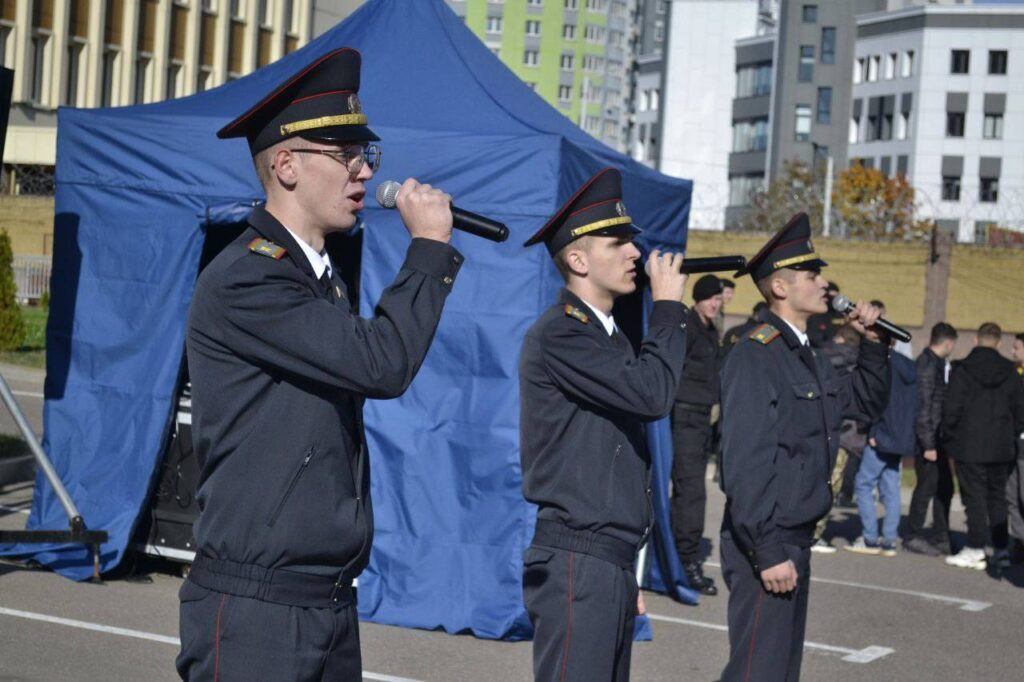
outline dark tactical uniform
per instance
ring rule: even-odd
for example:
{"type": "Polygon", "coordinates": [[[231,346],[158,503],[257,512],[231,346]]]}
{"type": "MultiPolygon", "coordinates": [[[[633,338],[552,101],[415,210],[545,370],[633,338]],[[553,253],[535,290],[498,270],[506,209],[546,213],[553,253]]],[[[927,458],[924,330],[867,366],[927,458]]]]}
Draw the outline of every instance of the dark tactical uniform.
{"type": "MultiPolygon", "coordinates": [[[[767,311],[766,323],[747,335],[730,354],[724,368],[722,386],[723,444],[722,481],[727,498],[721,540],[723,576],[730,590],[728,617],[731,656],[721,680],[798,680],[802,656],[810,576],[810,550],[815,524],[831,507],[830,477],[836,458],[843,417],[871,421],[882,412],[888,392],[887,347],[863,340],[855,371],[840,378],[824,353],[802,345],[788,323],[767,311]],[[792,559],[798,575],[796,592],[779,596],[764,589],[759,572],[792,559]]],[[[781,267],[818,268],[825,264],[813,252],[806,215],[801,214],[774,237],[747,267],[757,281],[781,267]]]]}
{"type": "MultiPolygon", "coordinates": [[[[682,368],[686,339],[685,310],[681,302],[656,301],[638,357],[622,333],[609,334],[587,305],[566,289],[556,304],[543,313],[525,336],[520,362],[521,422],[521,454],[524,497],[538,506],[536,533],[524,556],[524,600],[534,628],[534,671],[536,680],[628,680],[638,588],[634,571],[637,554],[649,534],[652,520],[649,455],[642,423],[663,417],[670,411],[682,368]]],[[[614,218],[621,180],[617,171],[606,169],[590,180],[528,244],[543,240],[554,254],[568,242],[570,229],[582,229],[614,218]]],[[[620,225],[631,227],[628,217],[620,225]]]]}
{"type": "Polygon", "coordinates": [[[683,373],[672,412],[673,457],[672,473],[673,493],[671,500],[671,523],[677,551],[691,587],[708,595],[718,594],[713,580],[703,575],[701,567],[700,544],[703,535],[706,503],[706,471],[712,436],[711,417],[712,407],[719,402],[719,339],[717,330],[711,322],[705,324],[695,308],[691,308],[688,317],[688,338],[683,373]]]}
{"type": "MultiPolygon", "coordinates": [[[[192,382],[194,441],[201,468],[198,497],[202,511],[196,524],[197,556],[181,592],[179,674],[185,679],[258,680],[353,680],[362,677],[353,580],[368,562],[373,533],[369,470],[362,418],[364,398],[395,398],[407,388],[423,361],[462,258],[450,245],[415,238],[393,285],[382,294],[372,321],[353,316],[338,274],[318,280],[306,255],[285,228],[269,213],[257,207],[249,218],[250,227],[211,262],[198,279],[188,321],[187,350],[192,382]]],[[[340,89],[332,69],[358,69],[358,54],[339,50],[340,65],[325,65],[331,91],[340,89]]]]}

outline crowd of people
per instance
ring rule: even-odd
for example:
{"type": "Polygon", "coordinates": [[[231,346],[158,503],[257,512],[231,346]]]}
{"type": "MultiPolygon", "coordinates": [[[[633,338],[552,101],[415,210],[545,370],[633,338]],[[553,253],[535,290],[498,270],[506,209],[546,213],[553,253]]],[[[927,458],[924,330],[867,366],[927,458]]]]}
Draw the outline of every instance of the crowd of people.
{"type": "MultiPolygon", "coordinates": [[[[975,347],[962,359],[953,358],[959,335],[952,325],[942,321],[931,328],[927,346],[914,358],[909,344],[891,341],[889,397],[884,412],[874,421],[843,420],[839,450],[830,481],[836,508],[857,509],[859,533],[846,539],[843,549],[859,554],[892,557],[902,550],[915,554],[942,558],[951,566],[982,570],[991,565],[1001,570],[1024,561],[1024,369],[1024,333],[1015,335],[1010,360],[998,351],[1004,331],[992,321],[977,328],[975,347]],[[957,486],[967,517],[967,542],[958,548],[950,539],[949,510],[957,486]],[[903,468],[911,462],[915,473],[908,514],[901,533],[901,506],[904,501],[903,468]],[[933,512],[931,528],[925,528],[929,509],[933,512]],[[993,550],[990,557],[984,550],[989,542],[993,550]]],[[[747,321],[723,331],[726,297],[734,282],[708,275],[693,290],[694,310],[716,310],[714,322],[722,340],[713,370],[703,358],[690,368],[692,350],[688,348],[686,373],[720,371],[734,345],[762,322],[766,304],[758,301],[747,321]]],[[[839,375],[848,375],[856,366],[861,337],[830,305],[829,312],[810,316],[807,332],[811,345],[825,354],[839,375]]],[[[694,486],[674,474],[673,517],[679,553],[692,586],[708,596],[718,593],[711,579],[704,577],[691,540],[685,540],[685,514],[675,510],[704,504],[705,495],[687,494],[694,486]]],[[[686,404],[693,392],[681,390],[674,414],[675,472],[696,457],[684,434],[695,428],[686,404]]],[[[816,526],[812,551],[822,554],[837,553],[831,515],[823,517],[816,526]]],[[[715,456],[717,441],[709,436],[707,455],[715,456]]],[[[839,294],[839,285],[828,283],[829,299],[839,294]]],[[[885,303],[875,299],[871,303],[885,315],[885,303]]],[[[701,424],[711,432],[715,424],[701,424]]]]}

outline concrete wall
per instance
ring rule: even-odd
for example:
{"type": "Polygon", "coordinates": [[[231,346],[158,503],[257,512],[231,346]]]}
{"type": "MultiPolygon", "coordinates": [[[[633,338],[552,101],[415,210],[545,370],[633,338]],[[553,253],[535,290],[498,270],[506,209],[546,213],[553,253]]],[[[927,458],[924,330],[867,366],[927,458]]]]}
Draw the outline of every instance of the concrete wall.
{"type": "Polygon", "coordinates": [[[6,231],[11,239],[13,253],[17,255],[40,255],[51,256],[53,251],[54,197],[10,196],[0,196],[0,228],[6,231]]]}

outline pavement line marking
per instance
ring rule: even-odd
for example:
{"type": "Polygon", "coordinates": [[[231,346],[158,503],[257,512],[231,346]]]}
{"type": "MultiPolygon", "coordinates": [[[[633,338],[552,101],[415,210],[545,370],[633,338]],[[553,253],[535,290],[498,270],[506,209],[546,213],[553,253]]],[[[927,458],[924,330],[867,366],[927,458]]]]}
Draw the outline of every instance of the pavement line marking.
{"type": "Polygon", "coordinates": [[[3,511],[13,513],[21,513],[27,515],[31,514],[29,509],[23,509],[8,507],[4,505],[0,505],[0,511],[3,511]]]}
{"type": "MultiPolygon", "coordinates": [[[[846,581],[818,577],[812,576],[810,580],[814,582],[864,589],[916,597],[929,601],[958,605],[961,610],[972,612],[980,612],[992,606],[991,602],[972,600],[931,593],[846,581]]],[[[720,564],[706,561],[705,565],[720,568],[720,564]]]]}
{"type": "MultiPolygon", "coordinates": [[[[870,646],[859,650],[814,642],[804,641],[804,648],[834,653],[843,654],[842,660],[849,662],[862,664],[871,662],[894,652],[892,648],[877,646],[870,646]]],[[[729,631],[728,626],[654,614],[647,612],[647,617],[652,620],[675,623],[725,632],[729,631]]]]}
{"type": "MultiPolygon", "coordinates": [[[[176,646],[180,646],[179,638],[141,631],[104,625],[25,611],[0,607],[0,615],[5,615],[50,623],[122,636],[158,642],[176,646]]],[[[379,682],[422,682],[411,678],[399,677],[364,671],[362,679],[373,680],[379,682]]]]}
{"type": "Polygon", "coordinates": [[[12,394],[19,396],[37,398],[42,399],[46,397],[43,393],[23,391],[11,390],[12,394]]]}

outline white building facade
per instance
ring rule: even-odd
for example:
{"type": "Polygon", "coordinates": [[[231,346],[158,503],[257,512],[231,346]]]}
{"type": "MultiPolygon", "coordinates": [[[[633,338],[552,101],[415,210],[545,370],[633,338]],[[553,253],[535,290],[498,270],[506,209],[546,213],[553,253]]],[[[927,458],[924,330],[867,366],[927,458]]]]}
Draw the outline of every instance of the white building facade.
{"type": "Polygon", "coordinates": [[[956,235],[958,241],[985,243],[988,225],[1024,231],[1024,6],[928,6],[860,16],[853,69],[854,89],[849,124],[849,158],[890,175],[903,174],[915,189],[921,217],[935,220],[939,229],[956,235]]]}

